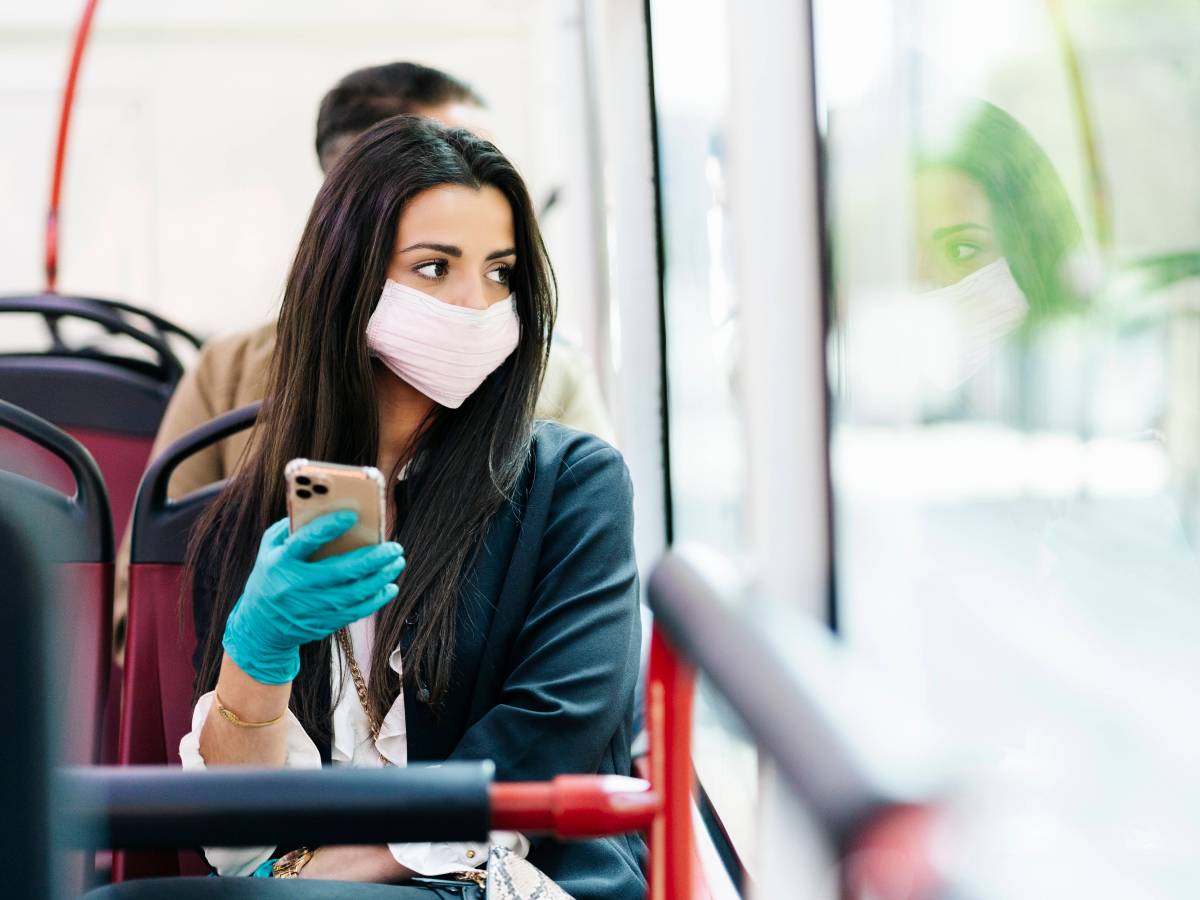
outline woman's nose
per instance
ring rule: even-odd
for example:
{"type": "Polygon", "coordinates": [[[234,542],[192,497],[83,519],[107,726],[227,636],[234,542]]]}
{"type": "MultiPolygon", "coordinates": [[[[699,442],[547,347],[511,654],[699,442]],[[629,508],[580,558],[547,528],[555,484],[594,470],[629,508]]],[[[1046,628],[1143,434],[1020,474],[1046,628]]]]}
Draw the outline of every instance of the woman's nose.
{"type": "Polygon", "coordinates": [[[482,285],[471,287],[465,287],[456,293],[452,299],[453,304],[469,309],[484,310],[489,306],[488,298],[482,285]]]}

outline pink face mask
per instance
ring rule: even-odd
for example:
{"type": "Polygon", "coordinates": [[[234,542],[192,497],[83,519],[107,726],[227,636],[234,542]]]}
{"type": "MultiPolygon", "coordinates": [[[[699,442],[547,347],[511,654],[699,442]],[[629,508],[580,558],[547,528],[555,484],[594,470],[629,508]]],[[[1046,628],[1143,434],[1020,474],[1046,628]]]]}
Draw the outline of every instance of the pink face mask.
{"type": "Polygon", "coordinates": [[[456,409],[516,350],[520,335],[520,325],[512,295],[482,311],[454,305],[388,279],[385,284],[380,300],[367,326],[366,335],[370,353],[381,360],[394,374],[440,405],[456,409]]]}

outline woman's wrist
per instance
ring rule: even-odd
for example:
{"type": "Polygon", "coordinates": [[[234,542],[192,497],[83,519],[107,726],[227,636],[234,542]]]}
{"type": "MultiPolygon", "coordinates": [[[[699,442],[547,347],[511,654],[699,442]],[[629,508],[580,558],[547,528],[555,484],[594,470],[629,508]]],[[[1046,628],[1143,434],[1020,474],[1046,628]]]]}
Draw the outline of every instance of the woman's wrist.
{"type": "MultiPolygon", "coordinates": [[[[257,724],[282,720],[290,702],[291,683],[277,684],[264,684],[245,672],[227,652],[223,658],[216,690],[218,704],[244,723],[257,724]]],[[[229,716],[222,714],[222,718],[234,724],[229,716]]]]}
{"type": "Polygon", "coordinates": [[[342,846],[327,846],[317,849],[305,866],[299,877],[312,880],[335,880],[392,884],[402,883],[410,879],[415,873],[397,861],[386,845],[346,845],[342,846]]]}
{"type": "Polygon", "coordinates": [[[238,667],[235,661],[226,654],[223,658],[215,693],[199,737],[199,752],[206,765],[213,766],[242,764],[273,766],[284,766],[287,761],[287,737],[290,727],[287,713],[292,684],[268,685],[257,681],[238,667]]]}
{"type": "Polygon", "coordinates": [[[297,676],[300,666],[298,646],[272,647],[264,643],[262,632],[242,622],[240,599],[228,618],[222,641],[226,657],[236,661],[240,670],[262,684],[275,685],[290,683],[297,676]]]}

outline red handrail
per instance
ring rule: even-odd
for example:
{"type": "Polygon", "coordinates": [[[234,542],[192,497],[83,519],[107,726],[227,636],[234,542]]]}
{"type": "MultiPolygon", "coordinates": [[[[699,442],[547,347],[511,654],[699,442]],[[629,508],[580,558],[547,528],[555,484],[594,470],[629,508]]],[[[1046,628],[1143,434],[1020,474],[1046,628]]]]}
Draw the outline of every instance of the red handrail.
{"type": "Polygon", "coordinates": [[[494,782],[489,789],[492,828],[547,833],[573,838],[608,835],[628,831],[648,829],[662,806],[657,792],[645,789],[645,783],[637,779],[590,775],[561,775],[548,782],[494,782]]]}
{"type": "Polygon", "coordinates": [[[649,900],[690,900],[694,897],[693,860],[695,852],[692,828],[692,802],[694,773],[691,757],[695,669],[681,657],[656,626],[652,635],[646,710],[650,742],[650,768],[652,789],[662,797],[662,808],[650,828],[648,874],[649,900]]]}
{"type": "Polygon", "coordinates": [[[64,172],[69,128],[79,70],[90,32],[93,17],[98,0],[86,0],[84,10],[77,29],[64,92],[58,130],[55,159],[46,227],[45,260],[46,292],[53,292],[56,287],[58,263],[58,228],[62,181],[64,172]]]}
{"type": "Polygon", "coordinates": [[[644,790],[636,779],[588,775],[562,775],[549,782],[495,783],[489,789],[493,828],[553,834],[560,837],[583,837],[617,833],[630,830],[649,831],[648,900],[692,900],[696,895],[696,855],[692,823],[693,771],[691,756],[695,669],[683,659],[657,628],[652,636],[646,707],[650,744],[649,760],[650,790],[644,790]]]}

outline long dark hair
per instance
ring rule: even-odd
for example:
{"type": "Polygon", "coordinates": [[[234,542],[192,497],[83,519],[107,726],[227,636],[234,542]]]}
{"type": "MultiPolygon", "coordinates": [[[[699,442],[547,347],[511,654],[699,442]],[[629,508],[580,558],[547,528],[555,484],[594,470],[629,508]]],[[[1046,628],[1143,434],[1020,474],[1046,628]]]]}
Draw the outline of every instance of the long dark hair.
{"type": "MultiPolygon", "coordinates": [[[[527,459],[534,409],[544,371],[555,314],[555,283],[526,187],[513,165],[490,143],[466,131],[448,129],[426,120],[401,115],[381,122],[359,137],[329,174],[315,200],[285,287],[266,395],[253,440],[239,470],[197,526],[189,552],[189,569],[212,592],[211,628],[199,637],[203,647],[196,691],[212,689],[219,673],[225,622],[248,577],[262,532],[285,513],[284,465],[295,456],[355,465],[376,465],[379,423],[372,367],[365,340],[366,327],[384,285],[401,215],[409,199],[438,185],[491,186],[503,193],[511,206],[517,259],[509,277],[522,330],[517,350],[457,409],[435,407],[409,450],[409,474],[396,491],[396,538],[405,547],[408,564],[397,599],[378,613],[369,680],[370,705],[381,721],[402,687],[387,661],[409,621],[413,631],[404,656],[404,680],[437,708],[450,686],[459,583],[489,519],[515,487],[527,459]]],[[[292,708],[314,739],[328,737],[331,647],[328,638],[301,647],[301,671],[293,684],[292,708]]]]}

